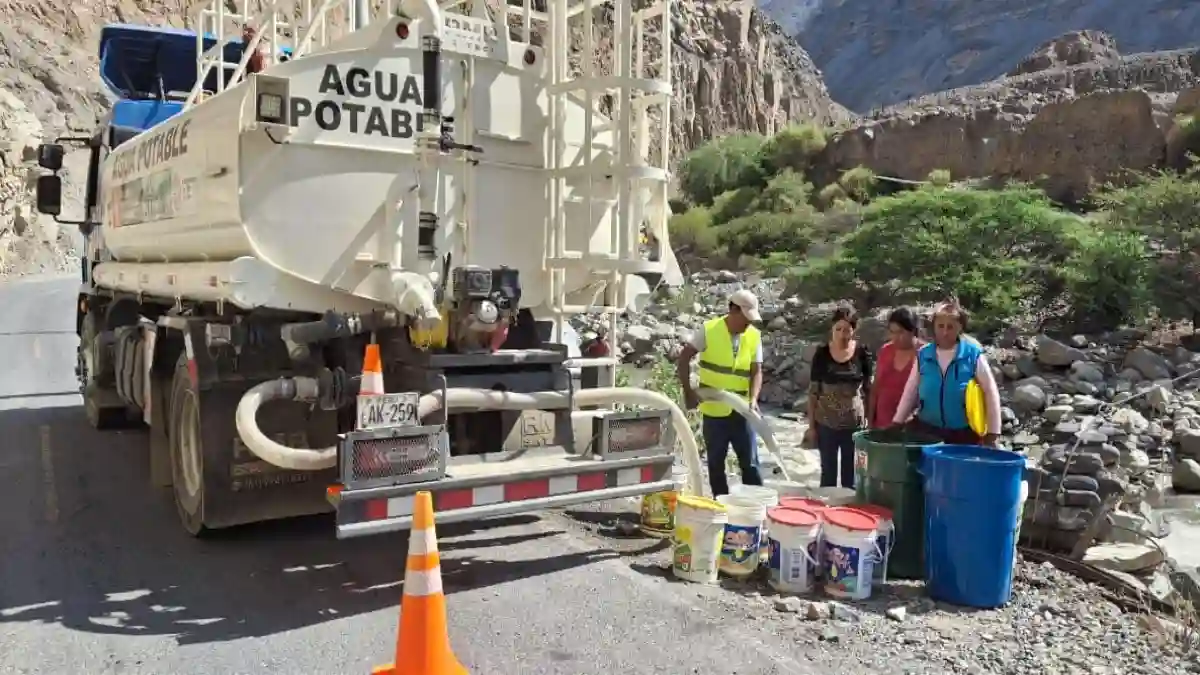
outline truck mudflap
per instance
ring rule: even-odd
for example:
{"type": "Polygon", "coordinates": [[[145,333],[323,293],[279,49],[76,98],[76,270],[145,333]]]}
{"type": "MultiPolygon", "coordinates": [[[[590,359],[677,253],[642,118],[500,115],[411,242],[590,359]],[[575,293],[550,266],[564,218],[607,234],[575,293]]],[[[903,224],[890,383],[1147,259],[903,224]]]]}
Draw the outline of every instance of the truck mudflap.
{"type": "Polygon", "coordinates": [[[598,415],[589,453],[577,455],[555,447],[531,448],[499,457],[449,457],[446,431],[439,426],[403,427],[358,431],[342,436],[342,483],[328,488],[327,497],[336,510],[337,538],[344,539],[410,529],[416,492],[431,491],[438,524],[476,520],[678,489],[671,472],[675,461],[673,437],[667,424],[669,417],[656,411],[598,415]]]}

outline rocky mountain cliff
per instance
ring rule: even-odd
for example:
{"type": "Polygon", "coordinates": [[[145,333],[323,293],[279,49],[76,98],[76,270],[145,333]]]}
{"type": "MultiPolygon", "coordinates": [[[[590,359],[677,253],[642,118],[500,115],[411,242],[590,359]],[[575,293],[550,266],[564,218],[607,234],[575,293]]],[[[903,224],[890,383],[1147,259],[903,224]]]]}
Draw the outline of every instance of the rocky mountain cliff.
{"type": "MultiPolygon", "coordinates": [[[[35,145],[70,128],[89,131],[110,103],[97,74],[96,41],[100,30],[106,23],[121,22],[188,27],[200,2],[185,0],[0,0],[0,277],[19,273],[70,268],[74,263],[74,236],[30,209],[35,145]]],[[[675,66],[673,74],[676,95],[672,131],[673,154],[681,154],[714,135],[734,130],[752,130],[769,133],[794,120],[814,120],[824,125],[846,121],[850,116],[846,109],[832,101],[812,60],[749,0],[679,0],[674,9],[675,66]]],[[[68,199],[65,216],[77,216],[68,199]]],[[[81,181],[68,181],[75,189],[81,181]]]]}
{"type": "Polygon", "coordinates": [[[988,82],[923,96],[875,112],[831,139],[822,156],[823,181],[833,180],[839,172],[862,164],[883,175],[921,181],[934,169],[948,169],[955,179],[1014,179],[1037,182],[1055,199],[1074,203],[1105,182],[1123,183],[1133,176],[1129,173],[1174,165],[1183,158],[1179,121],[1196,108],[1196,87],[1200,86],[1200,56],[1195,49],[1121,56],[1111,35],[1091,31],[1066,34],[1041,46],[1011,66],[1011,74],[988,82]]]}
{"type": "Polygon", "coordinates": [[[923,94],[985,82],[1007,73],[1038,46],[1065,32],[1095,28],[1113,35],[1125,54],[1176,49],[1200,45],[1200,3],[1192,0],[922,0],[759,0],[759,5],[798,39],[824,74],[833,98],[860,112],[923,94]]]}

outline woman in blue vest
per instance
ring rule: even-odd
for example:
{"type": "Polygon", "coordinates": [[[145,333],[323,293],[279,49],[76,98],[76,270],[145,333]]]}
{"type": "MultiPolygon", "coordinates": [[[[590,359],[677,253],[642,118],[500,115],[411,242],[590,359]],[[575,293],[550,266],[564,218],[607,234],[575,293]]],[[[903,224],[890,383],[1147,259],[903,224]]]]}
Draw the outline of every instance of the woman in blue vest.
{"type": "Polygon", "coordinates": [[[1001,408],[997,383],[980,344],[965,334],[968,316],[956,300],[949,300],[936,307],[934,315],[934,342],[921,347],[916,358],[917,367],[912,370],[893,421],[897,426],[907,423],[915,407],[918,415],[912,424],[913,429],[935,436],[947,443],[995,446],[999,437],[1001,422],[1001,408]],[[983,392],[988,421],[987,432],[981,436],[970,428],[966,412],[966,394],[968,385],[972,378],[976,380],[983,392]]]}

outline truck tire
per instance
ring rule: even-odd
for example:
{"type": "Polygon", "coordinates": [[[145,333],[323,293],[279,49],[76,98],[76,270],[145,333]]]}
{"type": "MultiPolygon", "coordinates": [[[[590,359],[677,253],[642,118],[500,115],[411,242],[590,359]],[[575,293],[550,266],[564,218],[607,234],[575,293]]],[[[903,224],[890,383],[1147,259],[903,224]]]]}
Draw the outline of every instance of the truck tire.
{"type": "Polygon", "coordinates": [[[85,414],[90,425],[97,430],[105,430],[121,428],[129,425],[129,416],[127,407],[121,404],[113,388],[102,386],[98,379],[99,359],[98,351],[100,347],[97,343],[100,332],[97,327],[95,315],[89,314],[83,319],[79,347],[80,375],[85,414]]]}
{"type": "Polygon", "coordinates": [[[200,394],[193,385],[188,371],[186,354],[181,354],[175,368],[172,385],[168,418],[168,433],[170,449],[173,490],[178,513],[184,529],[193,536],[203,536],[207,530],[204,521],[204,499],[205,495],[203,433],[201,422],[200,394]]]}

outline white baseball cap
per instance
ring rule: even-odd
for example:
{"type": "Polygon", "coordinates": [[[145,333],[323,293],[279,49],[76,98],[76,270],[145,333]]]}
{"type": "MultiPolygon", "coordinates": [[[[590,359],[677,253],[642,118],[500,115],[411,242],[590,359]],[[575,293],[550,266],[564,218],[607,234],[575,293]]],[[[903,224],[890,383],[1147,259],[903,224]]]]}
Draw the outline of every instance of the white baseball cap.
{"type": "Polygon", "coordinates": [[[739,307],[744,315],[751,321],[756,322],[762,320],[759,310],[759,302],[756,296],[748,289],[740,289],[732,294],[729,299],[729,302],[739,307]]]}

